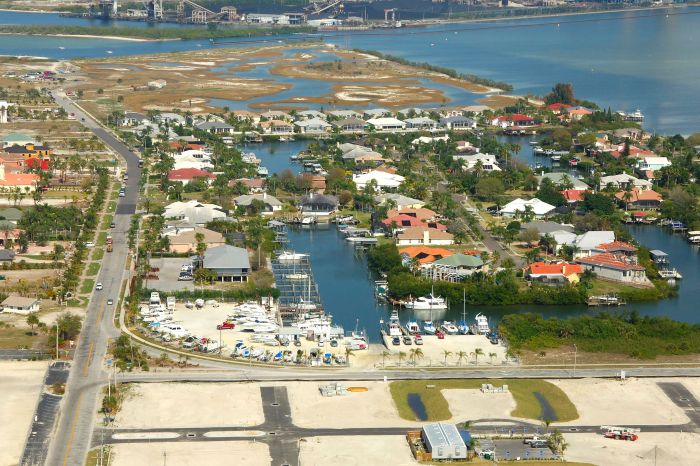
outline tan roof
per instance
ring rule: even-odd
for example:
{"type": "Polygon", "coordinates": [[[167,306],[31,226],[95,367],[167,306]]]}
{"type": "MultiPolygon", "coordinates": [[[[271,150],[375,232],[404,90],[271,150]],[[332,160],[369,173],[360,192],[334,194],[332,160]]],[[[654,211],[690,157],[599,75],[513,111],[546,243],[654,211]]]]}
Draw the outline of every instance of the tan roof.
{"type": "Polygon", "coordinates": [[[198,227],[193,230],[187,231],[170,237],[170,244],[189,244],[196,243],[196,234],[201,233],[204,235],[204,242],[209,244],[216,243],[225,243],[225,237],[219,233],[202,227],[198,227]]]}
{"type": "Polygon", "coordinates": [[[451,240],[455,237],[446,231],[442,231],[431,228],[413,227],[405,230],[397,236],[400,239],[412,240],[417,239],[423,239],[425,231],[427,231],[431,240],[451,240]]]}
{"type": "Polygon", "coordinates": [[[18,296],[10,296],[2,302],[2,306],[13,307],[20,307],[24,308],[29,307],[35,303],[38,303],[38,300],[35,298],[24,297],[18,296]]]}

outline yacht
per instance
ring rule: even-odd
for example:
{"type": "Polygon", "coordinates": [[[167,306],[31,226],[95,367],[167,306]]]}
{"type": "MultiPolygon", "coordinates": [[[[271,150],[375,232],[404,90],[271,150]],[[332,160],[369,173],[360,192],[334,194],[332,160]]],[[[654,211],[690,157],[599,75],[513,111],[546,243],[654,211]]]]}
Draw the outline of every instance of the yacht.
{"type": "Polygon", "coordinates": [[[401,337],[402,335],[401,327],[398,314],[398,311],[394,310],[391,314],[389,321],[388,327],[388,331],[389,337],[401,337]]]}
{"type": "Polygon", "coordinates": [[[276,260],[283,262],[298,262],[309,256],[306,254],[297,253],[289,251],[280,253],[276,260]]]}
{"type": "Polygon", "coordinates": [[[316,304],[313,303],[300,298],[299,302],[294,307],[299,310],[316,310],[317,308],[316,304]]]}
{"type": "Polygon", "coordinates": [[[301,224],[304,225],[311,225],[315,223],[316,221],[317,220],[313,217],[308,216],[301,218],[301,224]]]}
{"type": "Polygon", "coordinates": [[[475,316],[475,320],[476,324],[475,327],[476,331],[475,333],[483,335],[490,334],[491,330],[489,326],[487,317],[480,313],[475,316]]]}
{"type": "Polygon", "coordinates": [[[419,324],[415,321],[411,320],[406,325],[406,329],[409,334],[416,334],[420,333],[420,328],[419,324]]]}
{"type": "Polygon", "coordinates": [[[424,321],[423,324],[423,329],[424,333],[432,335],[434,335],[436,331],[436,329],[432,321],[424,321]]]}
{"type": "Polygon", "coordinates": [[[405,305],[406,308],[416,310],[447,310],[447,304],[445,300],[441,297],[436,297],[431,293],[428,295],[423,297],[419,297],[412,301],[406,302],[405,305]]]}
{"type": "Polygon", "coordinates": [[[269,171],[267,167],[261,166],[259,166],[257,170],[257,174],[262,177],[266,177],[269,175],[269,171]]]}
{"type": "Polygon", "coordinates": [[[450,321],[444,321],[442,325],[441,324],[441,329],[447,334],[452,335],[456,335],[458,332],[458,328],[450,321]]]}

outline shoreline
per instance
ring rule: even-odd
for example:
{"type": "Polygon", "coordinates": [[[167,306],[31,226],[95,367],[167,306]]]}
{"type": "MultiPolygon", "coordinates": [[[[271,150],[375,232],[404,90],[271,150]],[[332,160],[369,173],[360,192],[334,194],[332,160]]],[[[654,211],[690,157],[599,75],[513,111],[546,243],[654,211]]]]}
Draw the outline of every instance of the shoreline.
{"type": "Polygon", "coordinates": [[[155,42],[176,41],[183,40],[179,38],[163,39],[149,39],[124,36],[103,36],[91,34],[75,34],[43,33],[24,33],[4,32],[0,32],[0,35],[28,36],[47,37],[52,37],[96,39],[114,40],[118,41],[137,42],[155,42]]]}

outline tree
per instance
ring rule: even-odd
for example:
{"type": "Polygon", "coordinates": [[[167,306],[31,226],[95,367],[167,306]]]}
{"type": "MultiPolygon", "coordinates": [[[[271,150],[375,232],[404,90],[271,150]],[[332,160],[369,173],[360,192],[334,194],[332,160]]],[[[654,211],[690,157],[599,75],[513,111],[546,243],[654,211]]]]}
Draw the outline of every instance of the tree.
{"type": "Polygon", "coordinates": [[[452,352],[445,349],[442,351],[444,358],[444,364],[446,368],[447,366],[447,359],[450,355],[454,354],[452,352]]]}
{"type": "Polygon", "coordinates": [[[558,128],[553,131],[551,136],[553,141],[556,143],[559,148],[563,150],[567,150],[571,147],[572,143],[572,138],[571,133],[569,130],[562,128],[558,128]]]}
{"type": "Polygon", "coordinates": [[[557,83],[552,89],[550,93],[545,96],[545,104],[561,103],[571,105],[575,104],[576,102],[574,95],[573,85],[570,83],[557,83]]]}
{"type": "Polygon", "coordinates": [[[467,353],[464,351],[460,351],[456,353],[458,360],[458,365],[461,365],[462,360],[466,358],[467,357],[467,353]]]}
{"type": "Polygon", "coordinates": [[[588,212],[591,212],[599,216],[605,216],[612,215],[615,211],[615,205],[613,199],[602,193],[585,192],[584,195],[584,200],[582,204],[583,209],[588,212]]]}
{"type": "Polygon", "coordinates": [[[535,196],[542,201],[555,206],[561,206],[566,204],[566,200],[558,188],[551,179],[547,178],[543,178],[540,184],[539,190],[537,192],[535,196]]]}
{"type": "Polygon", "coordinates": [[[398,365],[400,366],[402,361],[406,358],[406,353],[403,351],[399,351],[398,354],[398,365]]]}
{"type": "Polygon", "coordinates": [[[475,364],[478,365],[478,358],[479,356],[483,356],[485,354],[482,348],[478,347],[476,347],[473,353],[475,358],[475,364]]]}
{"type": "Polygon", "coordinates": [[[40,321],[36,312],[31,312],[27,317],[26,321],[28,325],[30,325],[31,330],[31,334],[34,335],[34,328],[40,324],[40,321]]]}
{"type": "Polygon", "coordinates": [[[385,367],[385,364],[386,358],[390,356],[391,354],[389,351],[385,350],[381,352],[382,362],[382,367],[385,367]]]}
{"type": "Polygon", "coordinates": [[[477,183],[475,187],[475,194],[480,198],[487,200],[493,200],[497,196],[503,194],[505,190],[505,186],[500,178],[493,177],[489,176],[490,177],[482,177],[477,183]]]}
{"type": "Polygon", "coordinates": [[[497,353],[493,352],[489,352],[489,358],[491,359],[491,363],[493,366],[493,360],[497,357],[497,353]]]}

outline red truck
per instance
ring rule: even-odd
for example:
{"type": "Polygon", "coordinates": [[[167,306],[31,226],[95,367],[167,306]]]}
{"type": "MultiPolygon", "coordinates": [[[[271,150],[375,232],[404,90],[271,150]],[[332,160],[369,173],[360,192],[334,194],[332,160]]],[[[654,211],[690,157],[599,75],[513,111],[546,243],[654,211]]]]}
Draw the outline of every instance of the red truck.
{"type": "Polygon", "coordinates": [[[231,322],[226,321],[221,324],[217,325],[217,330],[232,329],[236,328],[235,327],[235,324],[231,322]]]}
{"type": "Polygon", "coordinates": [[[605,438],[630,441],[635,441],[639,438],[637,434],[639,431],[639,429],[633,429],[624,427],[608,426],[602,426],[603,430],[605,430],[604,434],[603,434],[605,438]]]}

